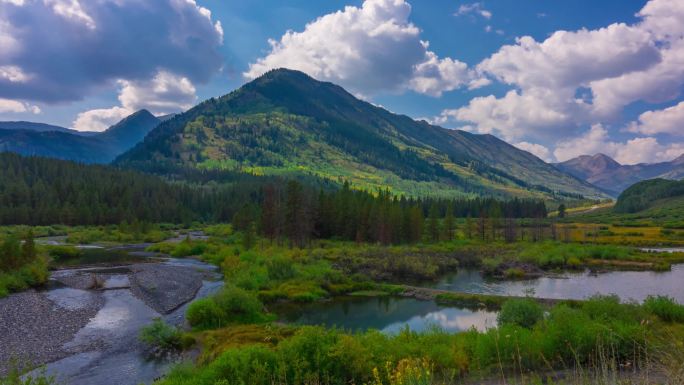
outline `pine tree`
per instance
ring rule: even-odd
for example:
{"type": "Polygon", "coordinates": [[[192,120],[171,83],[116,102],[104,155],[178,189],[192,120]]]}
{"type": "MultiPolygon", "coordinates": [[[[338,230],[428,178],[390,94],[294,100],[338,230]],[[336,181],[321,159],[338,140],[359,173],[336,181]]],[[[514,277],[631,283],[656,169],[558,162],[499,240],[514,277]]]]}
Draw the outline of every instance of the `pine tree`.
{"type": "Polygon", "coordinates": [[[440,230],[439,225],[439,214],[438,209],[436,203],[433,202],[431,206],[429,211],[428,230],[428,236],[430,241],[435,242],[439,241],[440,230]]]}
{"type": "Polygon", "coordinates": [[[454,236],[454,226],[453,203],[449,202],[447,206],[446,213],[444,220],[444,227],[443,225],[444,236],[443,238],[448,241],[453,240],[454,236]]]}

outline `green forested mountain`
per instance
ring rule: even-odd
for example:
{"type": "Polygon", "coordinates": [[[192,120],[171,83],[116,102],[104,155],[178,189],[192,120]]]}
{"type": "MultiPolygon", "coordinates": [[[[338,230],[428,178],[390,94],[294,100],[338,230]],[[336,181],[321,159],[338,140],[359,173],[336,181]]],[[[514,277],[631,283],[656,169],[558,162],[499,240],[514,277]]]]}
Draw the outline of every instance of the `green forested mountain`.
{"type": "Polygon", "coordinates": [[[651,207],[658,204],[662,199],[684,197],[684,181],[678,181],[662,179],[652,179],[643,181],[635,184],[628,188],[619,196],[613,211],[620,213],[634,213],[651,207]]]}
{"type": "Polygon", "coordinates": [[[392,192],[416,196],[432,195],[443,196],[491,195],[502,197],[517,197],[602,196],[601,192],[592,186],[560,171],[532,155],[489,135],[477,135],[455,130],[449,130],[395,114],[357,99],[340,87],[330,83],[319,82],[300,72],[282,69],[272,71],[225,96],[211,99],[182,114],[162,123],[147,136],[144,141],[115,161],[118,165],[157,172],[189,167],[200,169],[240,170],[258,174],[279,175],[308,174],[336,181],[347,180],[357,187],[371,189],[390,187],[392,192]]]}
{"type": "Polygon", "coordinates": [[[86,163],[109,163],[117,156],[129,149],[142,140],[148,132],[158,125],[160,121],[146,110],[140,110],[101,133],[82,133],[58,127],[27,122],[0,122],[0,151],[70,160],[86,163]]]}

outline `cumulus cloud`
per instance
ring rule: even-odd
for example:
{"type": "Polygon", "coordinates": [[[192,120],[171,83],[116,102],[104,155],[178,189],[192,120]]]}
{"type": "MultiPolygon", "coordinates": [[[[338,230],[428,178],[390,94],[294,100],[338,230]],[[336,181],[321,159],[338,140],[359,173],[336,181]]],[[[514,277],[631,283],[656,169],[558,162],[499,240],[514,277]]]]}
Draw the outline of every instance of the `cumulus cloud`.
{"type": "MultiPolygon", "coordinates": [[[[606,124],[617,122],[624,108],[634,102],[662,103],[674,100],[679,97],[684,86],[684,1],[650,0],[636,16],[640,19],[634,24],[616,23],[594,30],[556,31],[540,42],[526,35],[517,39],[515,44],[506,45],[476,66],[474,71],[513,88],[502,96],[484,96],[471,99],[468,104],[459,108],[446,109],[434,120],[469,125],[477,132],[495,134],[513,142],[553,144],[561,138],[580,134],[586,128],[599,123],[606,124]]],[[[612,142],[605,138],[601,142],[615,147],[614,153],[631,163],[640,159],[662,160],[669,147],[658,142],[657,138],[635,138],[626,142],[612,142]],[[636,151],[648,151],[641,154],[629,154],[630,149],[636,151]],[[617,148],[626,149],[621,153],[617,148]]],[[[680,119],[679,108],[644,114],[629,128],[633,132],[648,135],[681,133],[676,123],[680,119]]],[[[601,130],[594,128],[576,140],[591,141],[590,134],[597,135],[604,131],[608,138],[611,134],[601,125],[601,130]]],[[[557,152],[561,156],[575,150],[561,144],[557,152]]],[[[582,152],[591,153],[591,148],[579,148],[582,152]]]]}
{"type": "Polygon", "coordinates": [[[558,105],[573,105],[567,102],[559,95],[549,90],[538,89],[533,92],[521,93],[515,90],[508,91],[503,98],[497,98],[493,95],[473,98],[466,107],[443,110],[438,121],[445,123],[451,120],[472,122],[476,123],[475,132],[496,134],[501,136],[505,139],[512,141],[527,136],[541,137],[547,139],[552,133],[548,128],[572,125],[573,114],[581,113],[581,105],[575,104],[573,109],[567,108],[557,108],[558,105]]]}
{"type": "Polygon", "coordinates": [[[80,131],[102,131],[129,115],[141,109],[146,109],[156,115],[166,114],[181,111],[192,107],[197,100],[195,87],[188,78],[180,76],[164,71],[159,71],[151,80],[133,81],[123,80],[119,81],[120,89],[118,99],[122,105],[104,109],[95,109],[79,113],[73,124],[73,128],[80,131]]]}
{"type": "Polygon", "coordinates": [[[429,44],[421,39],[419,28],[409,21],[411,7],[405,0],[366,0],[361,7],[348,6],[341,10],[321,17],[311,22],[300,32],[288,31],[278,40],[270,40],[270,52],[250,65],[244,76],[249,79],[256,78],[271,69],[284,67],[303,71],[318,79],[339,83],[357,94],[372,95],[381,92],[397,92],[410,89],[420,93],[437,96],[461,86],[472,80],[466,64],[450,58],[440,58],[429,49],[429,44]]]}
{"type": "Polygon", "coordinates": [[[519,142],[514,145],[518,148],[529,152],[543,160],[548,162],[552,161],[551,151],[546,147],[542,145],[523,141],[524,142],[519,142]]]}
{"type": "Polygon", "coordinates": [[[222,44],[223,34],[220,24],[212,20],[210,11],[197,5],[194,0],[176,0],[143,2],[135,0],[30,0],[0,1],[0,98],[51,103],[79,100],[90,94],[121,81],[138,82],[153,78],[160,70],[183,76],[193,83],[205,82],[220,69],[222,61],[217,48],[222,44]]]}
{"type": "Polygon", "coordinates": [[[564,161],[585,154],[603,153],[612,157],[621,164],[633,164],[670,161],[684,153],[684,143],[673,143],[661,144],[655,137],[639,137],[623,142],[611,141],[608,130],[599,124],[595,124],[584,135],[564,141],[558,143],[554,152],[555,158],[559,161],[564,161]]]}
{"type": "Polygon", "coordinates": [[[614,24],[608,27],[592,31],[582,30],[574,32],[558,31],[541,43],[530,37],[517,38],[517,44],[505,46],[477,66],[479,72],[488,74],[500,82],[514,86],[520,90],[509,91],[504,97],[498,98],[493,96],[473,98],[467,106],[452,110],[447,110],[442,113],[474,124],[480,132],[496,133],[510,140],[526,137],[547,139],[559,134],[559,128],[569,131],[576,130],[579,125],[586,124],[594,119],[594,110],[590,102],[578,96],[578,89],[589,86],[591,81],[647,68],[660,61],[660,53],[651,40],[648,33],[624,24],[614,24]]]}
{"type": "Polygon", "coordinates": [[[115,124],[124,118],[130,115],[133,111],[123,107],[114,107],[106,109],[95,109],[79,113],[76,119],[73,123],[73,129],[80,131],[95,131],[100,132],[115,124]]]}
{"type": "Polygon", "coordinates": [[[39,114],[41,111],[39,107],[34,105],[19,101],[8,99],[0,98],[0,113],[22,113],[29,112],[35,114],[39,114]]]}
{"type": "Polygon", "coordinates": [[[679,104],[662,110],[648,111],[642,113],[639,117],[637,122],[633,122],[629,127],[629,131],[648,135],[661,134],[669,134],[673,135],[684,136],[684,102],[680,102],[679,104]]]}

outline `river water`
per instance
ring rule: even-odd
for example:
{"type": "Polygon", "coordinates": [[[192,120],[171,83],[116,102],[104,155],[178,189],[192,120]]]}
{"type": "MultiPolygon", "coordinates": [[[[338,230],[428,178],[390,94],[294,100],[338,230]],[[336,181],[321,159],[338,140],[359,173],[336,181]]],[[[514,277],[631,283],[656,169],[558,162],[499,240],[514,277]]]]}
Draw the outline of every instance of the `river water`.
{"type": "MultiPolygon", "coordinates": [[[[126,274],[109,274],[104,284],[105,291],[97,292],[57,286],[49,290],[45,295],[59,306],[75,309],[94,295],[104,296],[104,305],[83,329],[78,331],[73,340],[64,345],[64,349],[75,353],[63,359],[45,365],[47,374],[54,375],[59,383],[74,385],[126,385],[149,384],[166,372],[172,363],[161,360],[150,360],[146,358],[144,348],[138,338],[141,329],[152,322],[156,318],[161,318],[169,324],[180,326],[184,323],[188,302],[168,314],[162,315],[132,294],[126,274]]],[[[217,267],[196,260],[167,258],[161,263],[165,265],[186,267],[195,270],[201,270],[211,274],[217,267]]],[[[204,280],[201,287],[196,294],[195,298],[205,297],[218,291],[223,284],[220,280],[204,280]]],[[[61,270],[53,274],[67,275],[81,269],[61,270]]]]}
{"type": "MultiPolygon", "coordinates": [[[[537,279],[513,281],[489,280],[484,278],[479,271],[466,269],[447,276],[435,283],[425,285],[441,290],[481,294],[516,296],[533,296],[543,298],[566,299],[585,299],[597,294],[605,295],[616,294],[623,300],[643,301],[648,295],[663,295],[675,298],[680,303],[684,304],[684,264],[672,265],[672,270],[668,272],[630,271],[618,271],[596,274],[587,271],[537,279]]],[[[458,332],[473,327],[480,330],[496,326],[496,313],[481,310],[477,311],[454,307],[442,307],[430,301],[421,301],[409,298],[347,298],[340,300],[274,309],[285,321],[306,325],[326,325],[354,331],[370,329],[375,329],[390,333],[396,332],[407,326],[413,331],[421,331],[437,326],[447,331],[458,332]]]]}

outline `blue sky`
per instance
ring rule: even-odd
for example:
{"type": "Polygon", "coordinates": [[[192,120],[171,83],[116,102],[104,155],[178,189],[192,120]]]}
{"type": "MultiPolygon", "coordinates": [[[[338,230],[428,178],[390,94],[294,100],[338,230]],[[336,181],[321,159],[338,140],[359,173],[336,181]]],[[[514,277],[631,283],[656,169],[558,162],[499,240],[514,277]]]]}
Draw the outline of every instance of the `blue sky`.
{"type": "Polygon", "coordinates": [[[158,114],[183,110],[206,98],[222,95],[271,68],[283,66],[302,70],[317,78],[338,83],[360,97],[394,111],[444,126],[495,135],[552,162],[602,151],[624,163],[666,161],[684,153],[684,105],[681,93],[684,83],[684,2],[671,0],[473,1],[444,0],[288,1],[161,0],[157,1],[118,0],[0,0],[0,59],[0,120],[31,120],[88,130],[101,130],[137,108],[147,108],[158,114]]]}

